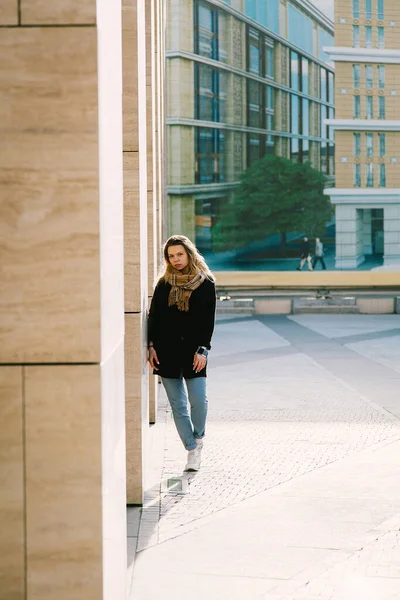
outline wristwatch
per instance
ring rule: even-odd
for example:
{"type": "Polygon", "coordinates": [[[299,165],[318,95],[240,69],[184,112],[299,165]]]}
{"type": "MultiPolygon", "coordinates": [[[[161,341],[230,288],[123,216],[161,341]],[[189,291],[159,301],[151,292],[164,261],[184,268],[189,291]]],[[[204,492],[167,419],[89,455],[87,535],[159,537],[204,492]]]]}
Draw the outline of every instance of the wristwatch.
{"type": "Polygon", "coordinates": [[[206,358],[208,357],[208,350],[207,348],[203,346],[199,346],[196,351],[196,353],[202,355],[206,358]]]}

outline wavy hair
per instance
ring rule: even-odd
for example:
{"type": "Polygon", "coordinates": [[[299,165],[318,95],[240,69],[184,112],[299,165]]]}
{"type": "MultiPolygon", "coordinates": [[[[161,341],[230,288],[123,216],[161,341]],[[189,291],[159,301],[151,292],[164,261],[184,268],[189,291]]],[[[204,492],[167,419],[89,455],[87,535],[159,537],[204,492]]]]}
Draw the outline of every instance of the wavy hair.
{"type": "Polygon", "coordinates": [[[189,259],[188,267],[189,269],[189,274],[195,275],[200,272],[203,272],[208,279],[212,281],[216,281],[204,258],[199,252],[191,240],[185,236],[181,235],[173,235],[165,243],[163,249],[163,255],[165,267],[160,279],[165,279],[168,273],[174,273],[175,271],[169,261],[168,254],[168,247],[180,245],[184,247],[188,255],[189,259]]]}

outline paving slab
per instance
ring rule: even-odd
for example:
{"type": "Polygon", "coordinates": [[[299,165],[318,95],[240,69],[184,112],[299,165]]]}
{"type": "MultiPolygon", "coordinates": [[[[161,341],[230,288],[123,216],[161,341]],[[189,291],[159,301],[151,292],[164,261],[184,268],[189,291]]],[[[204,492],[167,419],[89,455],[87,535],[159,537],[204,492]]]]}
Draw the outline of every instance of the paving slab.
{"type": "MultiPolygon", "coordinates": [[[[382,600],[397,598],[400,561],[396,550],[400,525],[400,421],[396,412],[400,400],[396,345],[383,353],[383,337],[399,328],[399,323],[385,315],[371,321],[370,315],[318,316],[318,324],[300,324],[290,317],[268,315],[244,321],[217,323],[218,357],[210,353],[210,374],[208,382],[209,417],[202,469],[188,477],[190,494],[179,496],[161,491],[161,484],[166,476],[181,476],[186,455],[178,439],[164,393],[160,398],[159,420],[153,431],[152,456],[150,473],[140,524],[130,597],[138,600],[171,599],[181,595],[212,600],[243,598],[273,600],[352,600],[356,598],[382,600]],[[363,321],[368,332],[374,336],[363,350],[356,340],[363,330],[363,321]],[[353,341],[346,345],[343,333],[343,316],[353,341]],[[376,595],[368,596],[353,592],[358,581],[359,589],[376,595]],[[238,324],[245,324],[249,333],[243,346],[244,330],[238,324]],[[335,318],[340,336],[333,336],[334,322],[335,318]]],[[[127,520],[138,522],[131,513],[127,520]]]]}

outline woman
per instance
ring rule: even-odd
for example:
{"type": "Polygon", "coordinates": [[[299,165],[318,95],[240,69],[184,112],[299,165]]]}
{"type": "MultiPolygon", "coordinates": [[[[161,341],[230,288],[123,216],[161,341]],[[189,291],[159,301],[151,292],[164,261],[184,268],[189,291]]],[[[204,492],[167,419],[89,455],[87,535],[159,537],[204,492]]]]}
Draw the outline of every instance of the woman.
{"type": "Polygon", "coordinates": [[[165,272],[156,285],[150,308],[148,323],[148,335],[149,361],[154,374],[161,376],[171,407],[176,427],[183,444],[188,452],[186,471],[196,471],[200,468],[207,413],[206,378],[207,359],[214,327],[216,300],[214,277],[194,245],[187,237],[178,235],[169,238],[164,247],[165,272]],[[190,416],[188,410],[188,399],[190,404],[190,416]]]}

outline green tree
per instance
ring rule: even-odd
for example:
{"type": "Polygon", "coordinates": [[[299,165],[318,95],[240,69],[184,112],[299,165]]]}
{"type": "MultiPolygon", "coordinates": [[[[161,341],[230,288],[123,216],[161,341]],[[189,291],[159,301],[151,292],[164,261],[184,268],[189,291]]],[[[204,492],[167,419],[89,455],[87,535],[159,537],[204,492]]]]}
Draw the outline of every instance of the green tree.
{"type": "Polygon", "coordinates": [[[323,192],[325,185],[325,176],[308,163],[300,164],[275,155],[268,155],[252,164],[242,175],[233,200],[224,206],[219,221],[214,225],[213,246],[216,251],[230,250],[242,247],[253,241],[260,241],[269,235],[279,233],[281,237],[281,252],[285,251],[287,233],[296,231],[312,237],[320,235],[324,232],[327,222],[332,218],[333,208],[329,199],[323,192]]]}

